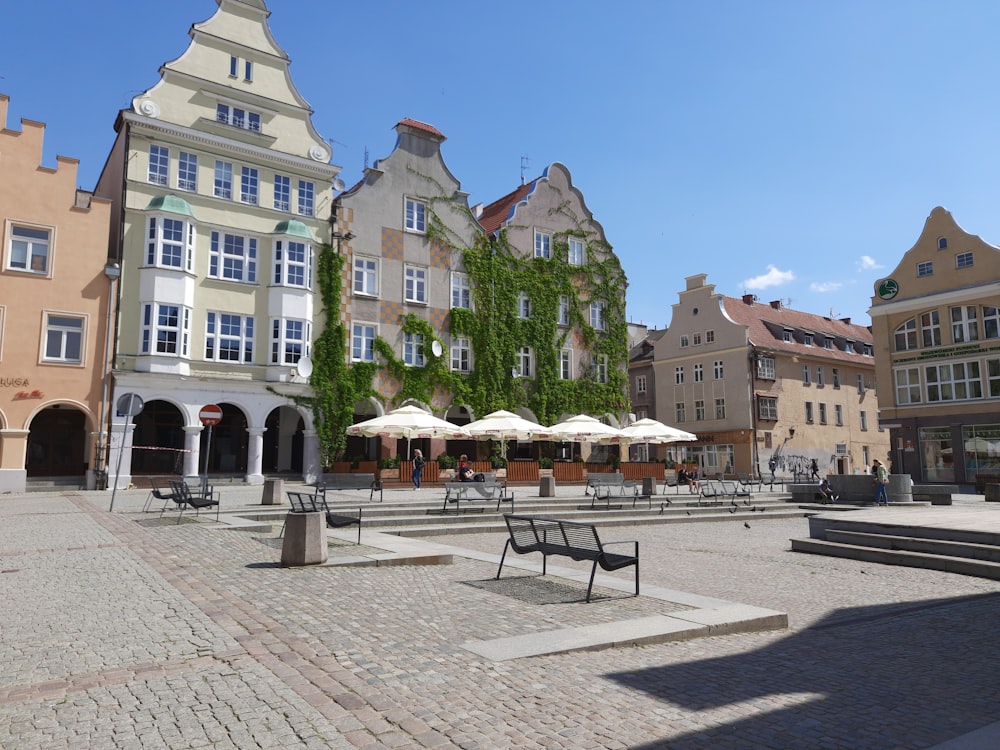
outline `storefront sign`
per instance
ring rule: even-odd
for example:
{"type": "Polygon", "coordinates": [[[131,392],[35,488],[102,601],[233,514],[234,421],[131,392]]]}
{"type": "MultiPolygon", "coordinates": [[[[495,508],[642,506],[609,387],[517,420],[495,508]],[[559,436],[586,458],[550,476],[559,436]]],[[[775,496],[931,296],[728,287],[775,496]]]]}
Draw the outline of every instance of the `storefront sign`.
{"type": "Polygon", "coordinates": [[[29,379],[26,377],[0,377],[0,387],[7,388],[25,388],[29,386],[29,379]]]}
{"type": "Polygon", "coordinates": [[[894,279],[888,278],[890,279],[885,279],[878,283],[877,288],[877,293],[880,299],[888,301],[894,298],[899,293],[899,285],[894,279]]]}
{"type": "Polygon", "coordinates": [[[31,391],[20,391],[15,394],[14,398],[15,400],[34,399],[40,399],[44,397],[44,393],[39,390],[35,390],[31,391]]]}

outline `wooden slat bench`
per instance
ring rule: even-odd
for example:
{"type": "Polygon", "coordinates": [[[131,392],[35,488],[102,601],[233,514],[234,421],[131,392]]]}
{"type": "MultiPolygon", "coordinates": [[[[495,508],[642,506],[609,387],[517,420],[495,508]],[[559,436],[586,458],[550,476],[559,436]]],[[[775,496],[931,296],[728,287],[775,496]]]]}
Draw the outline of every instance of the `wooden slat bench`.
{"type": "Polygon", "coordinates": [[[358,508],[356,515],[344,510],[331,511],[324,497],[318,494],[313,494],[288,491],[287,494],[289,501],[291,513],[321,512],[325,513],[327,527],[332,528],[342,528],[354,525],[358,526],[358,544],[360,544],[361,536],[362,508],[358,508]]]}
{"type": "Polygon", "coordinates": [[[383,489],[381,481],[372,473],[336,473],[332,474],[324,474],[322,480],[314,485],[318,493],[325,498],[327,491],[356,490],[369,490],[369,500],[372,501],[376,490],[379,494],[379,502],[383,500],[383,489]]]}
{"type": "Polygon", "coordinates": [[[565,556],[577,561],[589,560],[593,562],[585,601],[590,601],[596,569],[599,564],[604,570],[612,571],[635,565],[635,595],[639,596],[639,550],[637,541],[602,543],[595,525],[543,517],[503,514],[510,535],[506,542],[496,577],[499,581],[506,553],[510,548],[520,555],[539,551],[543,556],[542,575],[546,573],[547,556],[552,555],[565,556]],[[605,548],[613,544],[634,544],[634,551],[632,555],[607,552],[605,548]]]}

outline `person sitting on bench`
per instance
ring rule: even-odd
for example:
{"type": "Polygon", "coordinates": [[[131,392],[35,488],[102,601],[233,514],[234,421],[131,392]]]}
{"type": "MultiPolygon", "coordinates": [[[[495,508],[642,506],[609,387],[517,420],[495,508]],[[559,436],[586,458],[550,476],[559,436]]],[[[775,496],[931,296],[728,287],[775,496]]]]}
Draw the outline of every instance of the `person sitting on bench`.
{"type": "Polygon", "coordinates": [[[677,484],[688,486],[690,494],[700,493],[700,483],[697,477],[697,471],[687,472],[682,468],[677,471],[677,484]]]}
{"type": "Polygon", "coordinates": [[[828,478],[824,477],[820,483],[819,491],[823,498],[823,503],[835,503],[838,499],[834,494],[828,478]]]}
{"type": "Polygon", "coordinates": [[[474,472],[468,463],[467,454],[462,454],[459,459],[455,473],[455,480],[461,482],[469,482],[473,481],[474,472]]]}

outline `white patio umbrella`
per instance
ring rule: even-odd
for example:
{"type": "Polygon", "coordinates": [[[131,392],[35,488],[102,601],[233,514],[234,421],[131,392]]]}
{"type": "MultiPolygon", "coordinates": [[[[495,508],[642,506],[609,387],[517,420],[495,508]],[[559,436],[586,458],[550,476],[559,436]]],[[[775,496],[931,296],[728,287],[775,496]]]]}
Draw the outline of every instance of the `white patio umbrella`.
{"type": "Polygon", "coordinates": [[[624,442],[622,431],[587,415],[577,415],[548,428],[550,432],[552,440],[566,442],[591,443],[611,443],[615,444],[624,442]]]}
{"type": "Polygon", "coordinates": [[[474,437],[478,439],[494,439],[503,441],[512,440],[549,440],[551,433],[550,429],[505,410],[499,410],[486,415],[482,418],[465,425],[465,429],[474,437]]]}
{"type": "Polygon", "coordinates": [[[443,420],[414,405],[410,404],[391,411],[381,416],[360,422],[346,428],[346,433],[351,436],[401,438],[407,438],[407,458],[410,452],[410,440],[424,438],[466,439],[472,437],[464,427],[443,420]]]}
{"type": "Polygon", "coordinates": [[[685,441],[694,441],[698,439],[696,435],[662,423],[650,418],[643,418],[620,430],[623,436],[630,442],[657,444],[661,444],[685,441]]]}

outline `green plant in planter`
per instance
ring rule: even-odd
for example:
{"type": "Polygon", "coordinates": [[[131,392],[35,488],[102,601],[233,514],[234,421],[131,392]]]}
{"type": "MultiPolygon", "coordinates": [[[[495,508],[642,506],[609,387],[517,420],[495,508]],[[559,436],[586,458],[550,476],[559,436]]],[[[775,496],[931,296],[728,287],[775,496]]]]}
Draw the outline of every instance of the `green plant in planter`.
{"type": "Polygon", "coordinates": [[[400,459],[397,455],[392,457],[385,457],[379,460],[379,468],[384,469],[398,469],[400,465],[400,459]]]}
{"type": "Polygon", "coordinates": [[[553,469],[553,460],[551,457],[543,456],[538,459],[539,464],[539,468],[544,469],[553,469]]]}
{"type": "Polygon", "coordinates": [[[454,469],[457,464],[457,458],[446,453],[443,453],[438,455],[436,459],[440,469],[454,469]]]}

